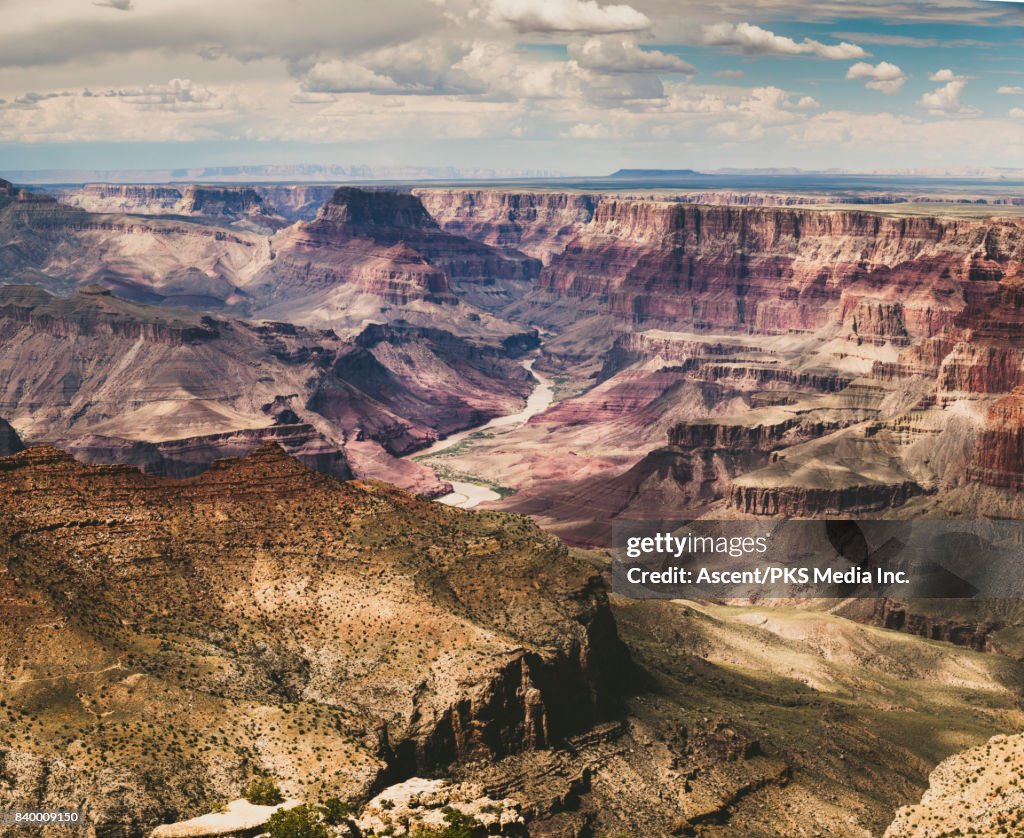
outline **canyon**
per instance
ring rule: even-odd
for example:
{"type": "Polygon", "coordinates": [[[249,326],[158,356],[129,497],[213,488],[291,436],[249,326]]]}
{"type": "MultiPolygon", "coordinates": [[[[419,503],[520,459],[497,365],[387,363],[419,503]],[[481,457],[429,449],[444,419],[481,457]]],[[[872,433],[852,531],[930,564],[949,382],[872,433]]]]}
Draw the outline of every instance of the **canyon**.
{"type": "Polygon", "coordinates": [[[945,786],[914,808],[938,762],[1020,727],[1020,610],[1008,605],[881,601],[757,604],[637,602],[608,594],[608,548],[616,521],[707,518],[1020,517],[1024,512],[1024,217],[1012,201],[954,205],[942,193],[864,197],[662,190],[300,185],[87,185],[33,193],[0,180],[0,513],[5,519],[0,609],[17,629],[0,642],[1,707],[9,722],[0,745],[0,804],[73,795],[115,836],[201,815],[266,773],[297,799],[346,798],[369,819],[383,790],[422,776],[475,786],[487,800],[514,800],[530,835],[668,834],[769,836],[817,829],[840,835],[912,834],[945,786]],[[478,504],[474,512],[450,509],[453,484],[478,504]]]}

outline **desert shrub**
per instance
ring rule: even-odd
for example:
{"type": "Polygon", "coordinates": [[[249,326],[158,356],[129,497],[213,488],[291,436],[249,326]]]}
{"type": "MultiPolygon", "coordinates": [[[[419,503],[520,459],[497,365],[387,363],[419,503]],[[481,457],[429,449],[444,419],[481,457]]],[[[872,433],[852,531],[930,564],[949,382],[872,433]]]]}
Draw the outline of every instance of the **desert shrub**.
{"type": "Polygon", "coordinates": [[[444,817],[447,825],[441,829],[436,829],[421,827],[412,833],[412,838],[479,838],[486,834],[484,827],[476,818],[453,808],[447,808],[444,817]]]}
{"type": "Polygon", "coordinates": [[[280,810],[272,815],[267,825],[267,833],[270,838],[329,838],[330,834],[327,828],[321,821],[318,812],[312,807],[308,805],[301,805],[290,809],[280,810]]]}
{"type": "Polygon", "coordinates": [[[271,777],[256,777],[250,783],[243,795],[246,800],[255,805],[276,805],[283,802],[283,797],[279,788],[271,777]]]}
{"type": "Polygon", "coordinates": [[[330,825],[338,825],[342,823],[352,815],[352,809],[351,805],[337,798],[329,798],[321,805],[320,810],[325,822],[330,825]]]}

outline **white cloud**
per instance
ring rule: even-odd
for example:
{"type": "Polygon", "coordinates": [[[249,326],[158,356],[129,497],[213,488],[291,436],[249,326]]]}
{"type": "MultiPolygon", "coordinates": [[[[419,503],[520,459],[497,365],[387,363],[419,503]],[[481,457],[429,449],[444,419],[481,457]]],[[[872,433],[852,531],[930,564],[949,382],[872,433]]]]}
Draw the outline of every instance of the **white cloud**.
{"type": "Polygon", "coordinates": [[[598,140],[607,139],[612,136],[611,128],[605,123],[577,123],[570,128],[565,134],[565,136],[576,139],[593,140],[598,140]]]}
{"type": "Polygon", "coordinates": [[[377,73],[355,62],[335,59],[317,62],[306,74],[301,81],[301,89],[308,93],[344,93],[394,90],[398,87],[393,79],[377,73]]]}
{"type": "Polygon", "coordinates": [[[651,28],[652,22],[645,14],[626,4],[601,5],[595,0],[492,0],[490,7],[491,20],[511,25],[520,32],[584,32],[597,34],[642,31],[651,28]]]}
{"type": "Polygon", "coordinates": [[[957,75],[948,69],[942,69],[928,76],[933,81],[945,81],[945,84],[933,91],[922,95],[919,103],[934,115],[963,114],[977,113],[977,111],[963,105],[960,98],[967,86],[967,79],[957,75]]]}
{"type": "Polygon", "coordinates": [[[811,96],[802,96],[793,107],[800,110],[805,110],[816,109],[821,107],[820,103],[811,96]]]}
{"type": "Polygon", "coordinates": [[[1001,86],[997,89],[997,93],[1011,95],[1024,95],[1024,86],[1001,86]]]}
{"type": "Polygon", "coordinates": [[[865,86],[870,89],[878,90],[888,95],[892,95],[898,93],[904,85],[907,77],[899,66],[883,61],[876,65],[872,65],[866,62],[859,62],[851,66],[847,72],[846,78],[853,80],[867,80],[865,86]]]}
{"type": "Polygon", "coordinates": [[[860,46],[847,42],[829,45],[807,38],[799,42],[747,22],[736,24],[723,22],[703,27],[702,43],[712,46],[721,46],[730,47],[744,54],[751,55],[813,55],[824,59],[845,60],[864,57],[868,54],[860,46]]]}
{"type": "Polygon", "coordinates": [[[695,68],[687,62],[676,56],[655,50],[642,50],[633,37],[593,37],[580,44],[569,44],[568,55],[584,68],[606,73],[667,72],[691,75],[697,74],[695,68]]]}
{"type": "Polygon", "coordinates": [[[1009,112],[1009,117],[1016,119],[1024,119],[1024,108],[1012,108],[1009,112]]]}
{"type": "Polygon", "coordinates": [[[577,98],[581,96],[585,72],[574,62],[543,60],[527,56],[504,44],[480,42],[474,45],[470,51],[454,68],[479,81],[492,96],[496,94],[517,99],[554,99],[577,98]]]}

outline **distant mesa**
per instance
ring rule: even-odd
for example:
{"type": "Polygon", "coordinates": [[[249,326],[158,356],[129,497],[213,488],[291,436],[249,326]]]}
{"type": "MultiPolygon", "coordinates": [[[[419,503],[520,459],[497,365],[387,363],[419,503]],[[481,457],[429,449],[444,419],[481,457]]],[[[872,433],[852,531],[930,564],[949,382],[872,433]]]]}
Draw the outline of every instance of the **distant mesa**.
{"type": "Polygon", "coordinates": [[[703,173],[690,169],[620,169],[607,176],[611,179],[666,179],[684,177],[706,177],[703,173]]]}

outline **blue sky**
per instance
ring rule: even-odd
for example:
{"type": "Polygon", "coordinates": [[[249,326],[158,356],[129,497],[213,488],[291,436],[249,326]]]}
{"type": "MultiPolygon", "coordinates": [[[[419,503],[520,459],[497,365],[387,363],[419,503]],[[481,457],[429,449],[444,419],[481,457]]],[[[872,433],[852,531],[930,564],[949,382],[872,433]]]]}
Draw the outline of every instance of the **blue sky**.
{"type": "Polygon", "coordinates": [[[606,3],[592,0],[298,0],[227,0],[215,4],[191,0],[0,0],[0,172],[22,169],[93,169],[291,163],[490,167],[505,172],[527,169],[599,174],[622,166],[850,168],[863,170],[1024,167],[1024,5],[986,0],[829,1],[759,0],[743,3],[660,0],[606,3]]]}

